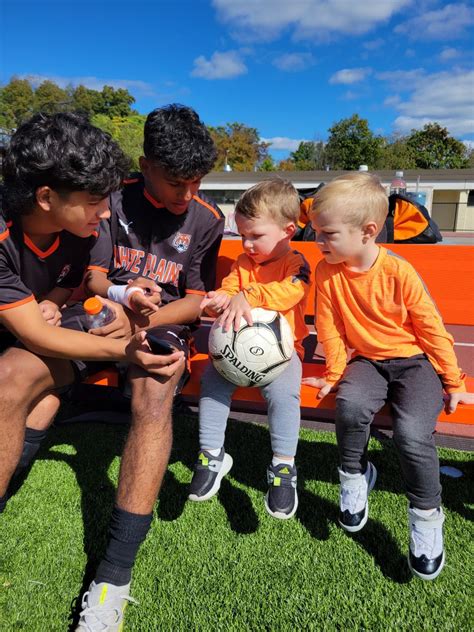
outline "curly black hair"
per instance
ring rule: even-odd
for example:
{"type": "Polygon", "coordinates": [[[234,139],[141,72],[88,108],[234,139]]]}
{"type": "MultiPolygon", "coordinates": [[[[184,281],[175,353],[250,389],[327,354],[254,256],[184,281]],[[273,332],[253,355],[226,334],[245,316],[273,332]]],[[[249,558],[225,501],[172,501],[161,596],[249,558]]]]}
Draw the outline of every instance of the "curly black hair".
{"type": "Polygon", "coordinates": [[[36,190],[42,186],[47,186],[61,194],[66,194],[76,191],[84,191],[103,197],[118,189],[129,168],[129,162],[116,142],[111,139],[110,135],[90,124],[85,116],[75,113],[64,113],[50,114],[38,113],[19,127],[13,135],[2,160],[2,168],[4,184],[3,199],[4,208],[11,214],[24,215],[33,212],[36,199],[36,190]]]}
{"type": "Polygon", "coordinates": [[[217,150],[208,130],[197,114],[192,108],[178,104],[172,104],[153,110],[147,117],[144,130],[144,151],[145,157],[165,169],[168,174],[184,180],[192,180],[205,175],[211,171],[217,158],[217,150]]]}

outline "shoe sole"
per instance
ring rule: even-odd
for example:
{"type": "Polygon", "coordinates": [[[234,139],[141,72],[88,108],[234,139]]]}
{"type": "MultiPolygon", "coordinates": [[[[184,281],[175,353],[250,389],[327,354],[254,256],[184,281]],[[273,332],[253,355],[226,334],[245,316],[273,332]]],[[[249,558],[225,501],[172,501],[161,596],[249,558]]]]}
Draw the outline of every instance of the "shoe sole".
{"type": "MultiPolygon", "coordinates": [[[[360,531],[366,524],[368,520],[368,501],[367,499],[364,515],[359,525],[353,526],[349,526],[345,524],[339,520],[339,525],[346,531],[350,533],[354,533],[360,531]]],[[[371,477],[369,480],[367,497],[373,488],[377,479],[377,471],[374,465],[371,463],[371,477]]]]}
{"type": "Polygon", "coordinates": [[[443,554],[440,566],[433,574],[427,575],[421,573],[413,568],[411,564],[409,554],[407,557],[408,565],[410,570],[413,575],[423,580],[428,581],[434,580],[441,572],[444,566],[445,562],[445,553],[443,549],[443,554]]]}
{"type": "Polygon", "coordinates": [[[225,453],[220,470],[217,474],[216,478],[212,487],[205,495],[199,496],[196,494],[189,494],[188,499],[194,502],[200,502],[208,500],[212,497],[219,491],[222,479],[231,469],[233,464],[233,459],[229,454],[225,453]]]}
{"type": "Polygon", "coordinates": [[[298,495],[295,489],[295,503],[293,508],[291,512],[287,514],[282,512],[273,512],[270,508],[268,504],[268,491],[266,494],[264,500],[266,510],[272,517],[283,520],[289,519],[293,517],[296,512],[298,505],[298,495]]]}

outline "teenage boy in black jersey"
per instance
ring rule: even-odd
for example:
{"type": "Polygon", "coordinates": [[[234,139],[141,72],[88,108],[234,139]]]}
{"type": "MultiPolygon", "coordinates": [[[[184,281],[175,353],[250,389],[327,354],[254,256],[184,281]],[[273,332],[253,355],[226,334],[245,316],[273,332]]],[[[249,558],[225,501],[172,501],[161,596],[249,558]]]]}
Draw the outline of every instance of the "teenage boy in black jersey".
{"type": "MultiPolygon", "coordinates": [[[[123,189],[110,197],[111,218],[103,226],[92,252],[85,286],[89,293],[111,298],[122,303],[121,314],[113,323],[95,332],[100,335],[114,336],[121,335],[136,327],[133,312],[145,315],[147,328],[156,336],[169,342],[188,356],[192,330],[201,313],[200,304],[207,291],[214,289],[217,256],[224,229],[224,218],[217,206],[199,191],[201,178],[213,168],[217,153],[208,131],[192,108],[170,105],[153,111],[147,118],[144,135],[144,156],[140,160],[141,173],[125,181],[123,189]],[[151,310],[135,301],[140,292],[129,293],[130,284],[147,290],[150,301],[160,305],[151,310]]],[[[186,369],[184,363],[170,378],[155,378],[133,365],[129,373],[132,396],[132,424],[122,456],[117,496],[109,531],[109,540],[105,556],[99,565],[95,579],[84,599],[78,630],[117,630],[122,623],[123,611],[129,596],[132,567],[140,544],[144,539],[151,523],[153,509],[169,459],[172,441],[172,422],[171,415],[173,396],[182,384],[186,369]]]]}
{"type": "Polygon", "coordinates": [[[110,215],[108,195],[120,186],[128,161],[110,137],[77,114],[62,113],[53,115],[37,114],[19,128],[13,136],[2,162],[4,184],[0,226],[0,353],[0,393],[0,513],[5,508],[8,483],[16,468],[27,465],[34,455],[44,434],[44,424],[54,417],[60,403],[55,390],[73,382],[77,371],[75,360],[129,360],[165,374],[178,366],[168,368],[169,359],[145,354],[141,340],[135,340],[127,347],[127,340],[101,339],[85,333],[62,307],[82,278],[90,256],[90,250],[98,237],[100,221],[110,215]],[[59,326],[67,320],[69,330],[59,326]]]}

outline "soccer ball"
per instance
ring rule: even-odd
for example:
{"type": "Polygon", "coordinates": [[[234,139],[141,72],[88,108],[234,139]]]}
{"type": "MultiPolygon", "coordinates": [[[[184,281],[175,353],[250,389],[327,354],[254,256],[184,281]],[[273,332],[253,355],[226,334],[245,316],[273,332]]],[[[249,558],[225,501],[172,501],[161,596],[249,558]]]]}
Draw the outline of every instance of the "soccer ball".
{"type": "Polygon", "coordinates": [[[257,308],[251,309],[253,325],[249,325],[242,317],[238,331],[234,331],[232,326],[226,333],[216,321],[211,328],[209,336],[209,352],[213,365],[220,374],[229,381],[238,386],[263,386],[268,384],[284,371],[290,361],[294,347],[293,333],[289,324],[285,317],[278,312],[257,308]]]}

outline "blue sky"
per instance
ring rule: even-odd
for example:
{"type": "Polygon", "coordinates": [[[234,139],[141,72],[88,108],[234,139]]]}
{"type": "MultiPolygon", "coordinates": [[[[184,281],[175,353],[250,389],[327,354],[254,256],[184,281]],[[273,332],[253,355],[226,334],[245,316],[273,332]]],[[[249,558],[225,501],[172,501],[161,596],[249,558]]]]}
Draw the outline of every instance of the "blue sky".
{"type": "Polygon", "coordinates": [[[135,108],[143,114],[164,103],[179,102],[193,106],[209,126],[237,121],[256,128],[262,138],[271,141],[274,155],[279,158],[296,148],[300,140],[326,140],[330,125],[355,113],[367,119],[373,132],[385,135],[408,132],[436,119],[460,139],[474,141],[474,3],[436,0],[204,0],[14,0],[1,0],[2,38],[0,81],[6,84],[13,75],[30,78],[36,85],[48,77],[61,85],[81,83],[97,90],[105,84],[127,88],[136,98],[135,108]]]}

